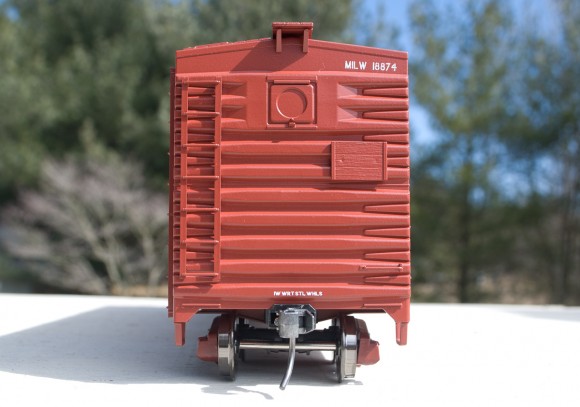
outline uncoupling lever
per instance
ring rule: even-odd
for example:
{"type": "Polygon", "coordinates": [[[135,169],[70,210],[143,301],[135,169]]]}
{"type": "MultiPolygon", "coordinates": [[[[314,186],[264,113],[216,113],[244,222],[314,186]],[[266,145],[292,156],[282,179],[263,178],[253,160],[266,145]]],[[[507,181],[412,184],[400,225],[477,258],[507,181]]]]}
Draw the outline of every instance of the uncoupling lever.
{"type": "Polygon", "coordinates": [[[270,310],[275,312],[276,316],[274,320],[274,324],[278,329],[280,338],[289,339],[289,346],[288,350],[289,354],[286,372],[280,384],[280,389],[284,390],[289,382],[294,367],[296,348],[296,340],[300,334],[305,334],[314,330],[316,323],[316,314],[314,309],[308,305],[279,305],[270,310]]]}

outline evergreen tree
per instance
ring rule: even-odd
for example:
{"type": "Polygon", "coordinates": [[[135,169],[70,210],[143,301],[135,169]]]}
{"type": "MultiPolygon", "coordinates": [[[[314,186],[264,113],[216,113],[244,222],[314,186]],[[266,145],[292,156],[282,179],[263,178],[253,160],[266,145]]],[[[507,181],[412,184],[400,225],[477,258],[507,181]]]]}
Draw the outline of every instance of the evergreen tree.
{"type": "Polygon", "coordinates": [[[516,92],[520,95],[514,108],[512,125],[505,136],[513,158],[526,172],[529,192],[524,209],[526,223],[525,232],[527,246],[534,261],[527,263],[528,270],[549,289],[550,301],[556,303],[580,303],[580,91],[577,85],[580,72],[580,3],[570,0],[560,0],[549,3],[555,13],[555,22],[550,32],[529,28],[525,32],[525,46],[518,50],[518,63],[513,69],[518,71],[520,80],[514,84],[516,92]]]}
{"type": "Polygon", "coordinates": [[[429,112],[433,124],[441,137],[424,152],[418,165],[416,159],[413,171],[414,233],[413,237],[415,266],[419,279],[440,276],[456,281],[456,296],[462,302],[481,300],[476,285],[478,275],[498,264],[507,253],[509,239],[504,228],[505,208],[501,198],[501,130],[508,117],[505,110],[506,97],[506,73],[509,66],[508,54],[511,17],[499,0],[466,3],[462,9],[449,8],[444,11],[431,2],[417,2],[410,8],[416,49],[411,65],[413,92],[418,102],[429,112]]]}
{"type": "MultiPolygon", "coordinates": [[[[88,160],[81,135],[90,132],[102,148],[125,163],[128,168],[142,168],[145,173],[137,194],[139,199],[166,206],[166,200],[157,200],[158,192],[165,191],[168,173],[169,68],[174,64],[175,50],[208,43],[270,37],[272,21],[315,21],[317,38],[334,40],[346,34],[354,14],[350,1],[280,1],[248,0],[244,1],[192,0],[103,0],[86,2],[75,0],[0,0],[0,174],[0,206],[15,201],[17,191],[29,190],[21,196],[35,197],[35,202],[52,202],[46,184],[48,167],[54,177],[57,167],[79,175],[74,180],[97,175],[83,171],[82,165],[59,167],[58,162],[77,163],[88,160]]],[[[77,250],[74,254],[83,258],[53,255],[58,249],[41,258],[31,259],[36,270],[51,270],[52,284],[59,281],[60,272],[78,275],[78,264],[89,264],[82,270],[98,269],[93,275],[103,279],[104,285],[97,289],[75,284],[74,289],[87,292],[102,292],[120,283],[106,278],[115,267],[107,267],[107,273],[98,273],[102,259],[119,258],[118,253],[95,253],[95,249],[81,243],[89,251],[77,250]]],[[[13,209],[6,212],[0,226],[0,238],[9,243],[15,241],[14,230],[19,230],[19,236],[46,236],[55,233],[52,225],[41,222],[26,222],[26,214],[17,218],[13,209]],[[13,223],[16,218],[28,233],[13,223]]],[[[127,253],[139,253],[138,243],[125,236],[139,236],[140,230],[122,231],[127,253]]],[[[151,271],[151,267],[131,265],[131,281],[145,281],[142,277],[151,271]]],[[[17,245],[6,245],[19,260],[19,265],[29,264],[18,249],[27,246],[26,240],[19,240],[17,245]]],[[[91,212],[90,202],[82,200],[82,188],[74,200],[91,212]]],[[[0,249],[0,262],[5,263],[6,252],[0,249]]],[[[163,258],[163,247],[158,247],[158,257],[163,258]]],[[[155,276],[148,283],[159,281],[155,276]]],[[[52,206],[66,207],[58,202],[52,206]]],[[[28,207],[22,200],[18,205],[28,207]]],[[[119,179],[129,185],[130,180],[119,179]]],[[[96,233],[105,232],[96,227],[96,233]]]]}

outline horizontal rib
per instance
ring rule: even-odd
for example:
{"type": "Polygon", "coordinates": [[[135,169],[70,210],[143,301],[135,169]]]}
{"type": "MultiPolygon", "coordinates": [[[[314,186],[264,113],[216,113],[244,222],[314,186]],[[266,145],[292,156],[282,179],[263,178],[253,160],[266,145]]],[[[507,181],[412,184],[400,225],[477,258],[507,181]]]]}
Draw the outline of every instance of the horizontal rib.
{"type": "Polygon", "coordinates": [[[387,76],[379,76],[361,75],[358,77],[353,76],[347,78],[341,79],[340,84],[342,85],[363,88],[399,88],[408,86],[408,77],[404,74],[391,74],[387,76]]]}
{"type": "Polygon", "coordinates": [[[221,245],[222,250],[253,251],[358,251],[389,250],[398,251],[409,250],[409,239],[394,239],[367,237],[343,236],[333,236],[222,236],[221,245]]]}
{"type": "Polygon", "coordinates": [[[409,112],[406,110],[394,110],[392,111],[369,111],[363,113],[363,118],[367,119],[382,120],[409,121],[409,112]]]}
{"type": "Polygon", "coordinates": [[[338,98],[338,106],[352,110],[361,111],[372,109],[390,111],[408,110],[409,105],[407,99],[397,98],[376,97],[370,96],[352,95],[354,96],[347,96],[338,98]]]}
{"type": "MultiPolygon", "coordinates": [[[[404,143],[408,144],[409,140],[409,136],[408,132],[404,132],[406,133],[394,134],[372,135],[367,135],[363,137],[364,141],[385,141],[391,143],[404,143]]],[[[391,149],[396,147],[392,145],[388,145],[389,152],[389,156],[391,153],[391,149]]],[[[400,148],[406,149],[408,156],[408,146],[401,146],[400,148]]]]}
{"type": "Polygon", "coordinates": [[[348,118],[350,119],[339,120],[338,123],[339,128],[358,130],[373,130],[385,132],[400,133],[409,133],[409,126],[408,122],[399,121],[377,120],[361,118],[348,118]]]}
{"type": "Polygon", "coordinates": [[[366,277],[388,275],[403,275],[408,273],[404,271],[402,267],[394,264],[387,264],[377,267],[371,262],[360,260],[331,261],[324,259],[311,259],[307,260],[289,259],[264,260],[262,259],[230,259],[228,260],[222,260],[220,264],[222,273],[242,273],[246,275],[262,275],[272,273],[307,274],[311,276],[314,271],[317,276],[335,276],[366,277]]]}
{"type": "Polygon", "coordinates": [[[235,142],[230,141],[228,142],[222,142],[222,155],[256,156],[286,155],[293,156],[318,156],[330,154],[330,142],[326,141],[299,142],[285,141],[280,142],[258,141],[250,141],[246,142],[240,141],[235,142]]]}
{"type": "Polygon", "coordinates": [[[358,213],[314,212],[305,213],[297,212],[225,212],[221,214],[221,221],[223,226],[252,227],[268,226],[273,227],[282,227],[286,226],[297,227],[307,227],[352,226],[385,228],[392,227],[405,227],[409,225],[409,217],[404,215],[398,215],[386,216],[378,214],[358,213]]]}
{"type": "Polygon", "coordinates": [[[228,188],[222,190],[222,202],[255,202],[259,203],[268,202],[274,203],[283,202],[318,203],[333,203],[337,202],[346,203],[361,203],[368,204],[381,203],[385,204],[390,203],[408,203],[410,195],[409,192],[403,191],[350,190],[335,190],[331,189],[323,190],[311,188],[261,188],[228,188]]]}
{"type": "Polygon", "coordinates": [[[385,205],[369,205],[365,206],[364,211],[369,212],[387,214],[410,214],[410,203],[405,204],[385,205]]]}
{"type": "Polygon", "coordinates": [[[408,87],[401,87],[399,88],[377,88],[363,89],[363,95],[373,96],[386,97],[409,97],[408,87]]]}
{"type": "Polygon", "coordinates": [[[281,178],[288,179],[300,179],[304,178],[311,179],[321,179],[328,180],[330,177],[330,167],[304,164],[285,165],[265,164],[261,165],[257,164],[246,164],[244,165],[222,165],[221,172],[221,176],[236,179],[245,179],[249,178],[270,179],[277,179],[281,178]]]}

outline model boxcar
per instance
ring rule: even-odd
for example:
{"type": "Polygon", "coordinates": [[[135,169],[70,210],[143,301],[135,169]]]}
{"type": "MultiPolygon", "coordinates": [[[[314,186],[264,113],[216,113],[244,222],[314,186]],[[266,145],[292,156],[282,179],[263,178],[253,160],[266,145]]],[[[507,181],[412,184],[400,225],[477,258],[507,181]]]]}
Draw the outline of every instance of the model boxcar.
{"type": "Polygon", "coordinates": [[[219,313],[206,337],[200,338],[197,353],[201,359],[216,362],[221,373],[234,378],[237,355],[247,349],[259,348],[289,351],[288,369],[281,385],[284,389],[292,371],[295,351],[327,350],[335,352],[338,380],[354,377],[356,366],[378,362],[378,343],[371,340],[364,322],[349,313],[387,312],[396,322],[396,342],[406,344],[410,301],[410,222],[408,92],[407,53],[310,39],[313,23],[273,23],[272,38],[200,46],[177,51],[171,83],[169,290],[169,314],[174,320],[177,346],[185,343],[185,324],[198,312],[219,313]],[[331,327],[316,331],[317,321],[332,320],[331,327]]]}

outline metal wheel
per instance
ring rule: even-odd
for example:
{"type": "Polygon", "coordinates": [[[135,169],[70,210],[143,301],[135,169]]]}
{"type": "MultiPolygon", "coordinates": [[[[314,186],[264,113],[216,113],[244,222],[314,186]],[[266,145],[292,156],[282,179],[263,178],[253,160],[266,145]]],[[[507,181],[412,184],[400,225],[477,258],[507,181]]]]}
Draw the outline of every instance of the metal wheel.
{"type": "MultiPolygon", "coordinates": [[[[337,364],[338,367],[339,353],[340,346],[337,346],[337,347],[333,354],[333,358],[331,362],[333,364],[337,364]]],[[[334,327],[338,327],[340,330],[340,319],[338,318],[333,318],[331,322],[331,326],[334,327]]],[[[339,378],[339,382],[341,382],[341,381],[339,378]]],[[[340,343],[337,344],[340,345],[340,343]]],[[[337,371],[338,373],[338,368],[337,371]]]]}
{"type": "Polygon", "coordinates": [[[236,376],[236,354],[235,325],[236,318],[232,315],[222,315],[220,319],[217,342],[218,342],[218,367],[219,373],[233,381],[236,376]]]}
{"type": "Polygon", "coordinates": [[[358,350],[358,339],[356,322],[354,317],[350,316],[341,318],[341,331],[340,342],[338,348],[338,353],[336,359],[336,366],[338,382],[340,383],[345,379],[354,378],[356,373],[358,350]]]}

